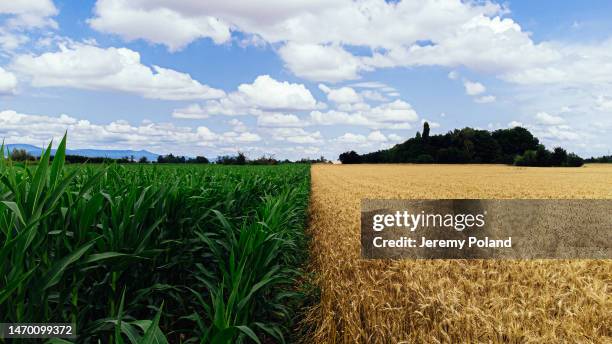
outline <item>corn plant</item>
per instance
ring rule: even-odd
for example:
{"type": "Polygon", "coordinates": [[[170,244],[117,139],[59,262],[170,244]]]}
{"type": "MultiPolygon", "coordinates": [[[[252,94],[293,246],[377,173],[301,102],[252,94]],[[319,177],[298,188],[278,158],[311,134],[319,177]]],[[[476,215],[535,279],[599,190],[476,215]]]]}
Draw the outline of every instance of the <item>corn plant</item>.
{"type": "MultiPolygon", "coordinates": [[[[309,186],[309,167],[305,165],[271,166],[176,166],[65,165],[65,136],[52,157],[50,144],[36,163],[15,163],[0,153],[0,322],[71,322],[77,324],[78,343],[136,343],[161,342],[183,343],[285,342],[303,298],[297,285],[306,251],[304,232],[309,186]]],[[[66,343],[61,339],[53,339],[54,343],[66,343]]]]}

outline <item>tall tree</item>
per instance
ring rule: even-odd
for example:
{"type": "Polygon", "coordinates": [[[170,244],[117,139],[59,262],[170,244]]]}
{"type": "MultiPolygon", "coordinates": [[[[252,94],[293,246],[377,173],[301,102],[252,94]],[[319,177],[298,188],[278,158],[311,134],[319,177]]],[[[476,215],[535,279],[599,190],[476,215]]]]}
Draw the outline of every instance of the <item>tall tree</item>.
{"type": "Polygon", "coordinates": [[[427,121],[425,121],[423,125],[423,132],[422,136],[423,140],[427,140],[429,138],[430,128],[430,127],[427,121]]]}

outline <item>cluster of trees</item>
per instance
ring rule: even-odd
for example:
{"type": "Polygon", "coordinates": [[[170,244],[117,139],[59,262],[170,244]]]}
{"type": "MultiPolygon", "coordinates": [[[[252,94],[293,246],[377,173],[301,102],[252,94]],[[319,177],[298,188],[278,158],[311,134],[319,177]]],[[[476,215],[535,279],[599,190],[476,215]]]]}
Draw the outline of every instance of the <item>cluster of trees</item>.
{"type": "MultiPolygon", "coordinates": [[[[160,155],[157,159],[157,163],[164,164],[168,163],[171,164],[186,164],[184,163],[193,164],[208,164],[209,160],[203,156],[197,156],[194,158],[187,158],[184,156],[175,156],[171,153],[167,155],[160,155]]],[[[146,157],[142,157],[145,158],[138,161],[141,163],[147,163],[146,157]]]]}
{"type": "Polygon", "coordinates": [[[303,158],[299,160],[295,161],[291,161],[287,159],[283,160],[279,160],[275,159],[273,155],[264,155],[260,157],[255,159],[248,159],[244,153],[239,152],[236,156],[231,156],[227,155],[218,157],[216,161],[217,164],[232,165],[267,165],[288,164],[295,163],[302,164],[325,163],[332,163],[326,159],[322,156],[317,159],[303,158]]]}
{"type": "MultiPolygon", "coordinates": [[[[295,162],[287,159],[281,161],[276,159],[271,155],[264,155],[255,159],[248,159],[244,153],[238,151],[238,154],[233,156],[229,155],[219,156],[213,163],[227,165],[270,165],[294,163],[301,163],[305,164],[314,163],[331,163],[322,156],[317,159],[304,158],[295,162]]],[[[138,163],[149,163],[150,161],[144,156],[137,160],[134,156],[128,156],[117,159],[102,157],[88,157],[77,155],[66,155],[66,162],[78,164],[89,163],[99,164],[108,163],[119,163],[123,164],[138,163]]],[[[158,156],[156,162],[160,164],[209,164],[210,162],[205,156],[197,156],[193,158],[182,156],[176,156],[171,154],[158,156]]],[[[38,159],[23,149],[13,149],[9,155],[12,160],[21,162],[30,161],[35,161],[38,159]]]]}
{"type": "Polygon", "coordinates": [[[520,127],[496,130],[492,132],[470,128],[456,129],[440,135],[430,135],[429,123],[425,122],[423,128],[423,133],[417,132],[416,136],[391,148],[361,155],[353,151],[342,153],[338,159],[344,164],[367,163],[493,163],[514,164],[524,166],[581,166],[584,161],[575,154],[569,154],[560,148],[555,148],[554,152],[548,151],[527,129],[520,127]]]}
{"type": "Polygon", "coordinates": [[[10,153],[9,155],[12,161],[24,162],[27,161],[34,161],[37,159],[29,153],[24,149],[20,149],[14,148],[10,153]]]}
{"type": "Polygon", "coordinates": [[[568,154],[562,147],[557,147],[551,152],[546,149],[543,145],[538,145],[537,150],[527,150],[521,155],[517,155],[514,160],[514,165],[519,166],[537,166],[544,167],[553,166],[576,167],[582,166],[584,164],[584,160],[572,152],[568,154]]]}
{"type": "Polygon", "coordinates": [[[612,155],[608,155],[606,156],[596,157],[592,157],[585,160],[585,162],[590,163],[612,163],[612,155]]]}

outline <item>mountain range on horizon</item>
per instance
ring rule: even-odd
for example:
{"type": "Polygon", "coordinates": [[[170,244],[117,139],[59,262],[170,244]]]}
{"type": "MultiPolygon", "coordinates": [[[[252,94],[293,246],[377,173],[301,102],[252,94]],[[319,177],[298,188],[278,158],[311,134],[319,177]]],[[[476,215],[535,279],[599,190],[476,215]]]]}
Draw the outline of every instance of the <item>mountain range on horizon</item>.
{"type": "MultiPolygon", "coordinates": [[[[119,159],[125,157],[129,157],[133,156],[137,160],[145,156],[150,161],[156,161],[160,155],[146,150],[141,150],[137,151],[133,150],[111,150],[89,149],[66,149],[66,155],[77,155],[92,158],[102,158],[119,159]]],[[[37,157],[41,155],[43,148],[27,144],[6,144],[5,147],[7,154],[14,149],[23,149],[31,155],[37,157]]],[[[51,154],[54,155],[56,150],[52,148],[51,154]]]]}

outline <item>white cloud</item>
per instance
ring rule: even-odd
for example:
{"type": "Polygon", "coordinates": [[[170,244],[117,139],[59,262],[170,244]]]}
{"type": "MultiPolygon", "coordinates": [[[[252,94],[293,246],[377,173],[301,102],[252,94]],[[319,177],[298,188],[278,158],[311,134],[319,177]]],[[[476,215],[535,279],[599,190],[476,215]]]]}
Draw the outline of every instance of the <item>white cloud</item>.
{"type": "Polygon", "coordinates": [[[79,147],[113,149],[124,149],[128,148],[137,149],[145,148],[166,151],[174,145],[179,146],[184,149],[189,145],[199,145],[207,142],[212,143],[219,137],[205,127],[196,128],[178,127],[169,123],[155,123],[149,122],[134,126],[125,121],[114,121],[107,124],[94,124],[87,120],[81,120],[67,115],[51,116],[23,114],[10,110],[0,112],[0,136],[5,138],[7,143],[25,143],[39,145],[52,139],[57,143],[66,130],[68,131],[70,147],[79,147]]]}
{"type": "Polygon", "coordinates": [[[318,131],[314,132],[308,132],[301,128],[275,128],[270,130],[271,135],[275,140],[286,141],[299,144],[319,144],[323,143],[323,138],[322,134],[318,131]]]}
{"type": "MultiPolygon", "coordinates": [[[[491,72],[513,82],[526,84],[577,81],[588,83],[611,80],[609,56],[611,41],[605,44],[580,45],[533,41],[529,32],[524,31],[519,24],[507,16],[510,12],[505,6],[488,1],[432,0],[414,1],[350,0],[327,1],[323,0],[281,2],[268,0],[254,2],[246,0],[227,1],[171,0],[98,0],[90,24],[94,29],[119,35],[128,40],[141,38],[151,42],[164,44],[173,52],[200,38],[209,38],[218,43],[230,42],[232,31],[243,33],[241,41],[263,42],[281,45],[278,52],[288,69],[296,75],[311,80],[334,82],[359,78],[361,72],[384,67],[439,65],[453,68],[461,65],[479,71],[491,72]],[[358,47],[367,49],[365,53],[356,54],[349,51],[347,47],[358,47]]],[[[459,77],[457,72],[451,71],[449,78],[459,77]]]]}
{"type": "Polygon", "coordinates": [[[478,82],[473,82],[465,79],[464,83],[465,91],[467,95],[473,96],[478,95],[483,93],[487,90],[486,89],[484,85],[478,82]]]}
{"type": "Polygon", "coordinates": [[[75,44],[71,46],[60,46],[60,52],[48,52],[38,56],[28,55],[21,55],[16,57],[10,66],[12,70],[30,77],[32,85],[36,87],[68,87],[95,90],[108,90],[126,92],[138,94],[146,98],[173,100],[204,99],[217,98],[223,96],[224,92],[202,84],[194,79],[188,74],[157,66],[149,67],[142,64],[140,60],[140,54],[127,48],[101,48],[94,46],[82,44],[75,44]]]}
{"type": "Polygon", "coordinates": [[[191,104],[183,108],[175,109],[171,115],[176,118],[189,119],[202,119],[210,117],[203,108],[198,104],[191,104]]]}
{"type": "Polygon", "coordinates": [[[244,133],[240,133],[235,139],[236,141],[241,142],[254,142],[261,141],[261,137],[257,134],[248,132],[242,132],[244,133]]]}
{"type": "Polygon", "coordinates": [[[535,133],[536,136],[543,139],[547,139],[558,142],[568,141],[576,141],[582,138],[577,132],[566,126],[551,126],[543,130],[536,130],[535,133]]]}
{"type": "Polygon", "coordinates": [[[558,84],[584,87],[586,85],[601,85],[612,82],[612,38],[603,42],[584,44],[573,44],[549,43],[550,48],[555,50],[557,54],[556,58],[548,63],[511,71],[502,75],[502,78],[511,82],[526,85],[548,85],[553,86],[558,84]]]}
{"type": "Polygon", "coordinates": [[[278,53],[285,62],[285,66],[295,75],[309,80],[319,81],[334,82],[357,79],[360,71],[369,69],[356,57],[337,45],[301,44],[290,42],[279,48],[278,53]]]}
{"type": "Polygon", "coordinates": [[[1,67],[0,68],[0,95],[5,94],[14,94],[16,91],[17,83],[17,79],[14,74],[5,70],[1,67]]]}
{"type": "MultiPolygon", "coordinates": [[[[359,95],[363,98],[374,101],[385,102],[390,100],[381,93],[377,91],[369,90],[364,90],[359,93],[359,95]]],[[[399,93],[395,92],[392,92],[387,95],[391,96],[399,96],[399,93]]]]}
{"type": "Polygon", "coordinates": [[[399,100],[372,107],[364,103],[357,103],[358,107],[353,111],[330,110],[325,112],[319,111],[312,111],[310,115],[311,123],[317,125],[353,125],[366,126],[370,128],[377,129],[385,128],[390,129],[406,129],[410,128],[409,122],[414,122],[418,120],[418,115],[409,103],[399,100]]]}
{"type": "Polygon", "coordinates": [[[346,133],[336,138],[335,140],[342,143],[364,143],[368,140],[367,139],[364,135],[350,133],[346,133]]]}
{"type": "Polygon", "coordinates": [[[601,96],[598,96],[596,101],[597,107],[599,110],[607,112],[611,112],[612,110],[612,97],[600,95],[601,96]]]}
{"type": "Polygon", "coordinates": [[[173,6],[157,6],[147,4],[143,1],[111,0],[102,0],[96,2],[94,10],[95,17],[88,21],[92,28],[104,33],[115,33],[129,41],[141,38],[150,42],[164,44],[172,51],[180,50],[193,41],[199,38],[210,38],[217,44],[226,42],[231,38],[230,28],[227,24],[215,17],[204,14],[183,14],[171,8],[173,6]]]}
{"type": "Polygon", "coordinates": [[[157,123],[145,121],[138,125],[134,125],[122,119],[105,124],[96,124],[89,121],[75,118],[67,115],[51,116],[23,114],[10,110],[0,111],[0,137],[4,137],[7,143],[23,143],[36,145],[53,140],[57,143],[67,130],[69,148],[130,149],[139,150],[144,148],[157,153],[194,154],[201,154],[201,147],[207,147],[216,152],[232,147],[236,144],[259,142],[263,139],[256,133],[246,131],[242,132],[231,131],[222,133],[217,133],[205,126],[199,126],[195,128],[177,126],[171,123],[157,123]]]}
{"type": "Polygon", "coordinates": [[[247,126],[241,121],[237,119],[234,118],[229,121],[228,122],[229,125],[233,126],[233,131],[238,132],[247,132],[248,130],[247,126]]]}
{"type": "Polygon", "coordinates": [[[29,37],[21,33],[15,32],[8,30],[6,30],[0,27],[0,50],[4,50],[5,52],[9,52],[13,51],[22,45],[29,41],[29,37]]]}
{"type": "Polygon", "coordinates": [[[549,114],[545,112],[540,112],[535,115],[535,117],[536,121],[540,124],[547,125],[559,125],[565,123],[565,120],[561,117],[549,114]]]}
{"type": "Polygon", "coordinates": [[[334,125],[338,124],[353,125],[363,125],[365,126],[370,125],[371,122],[366,117],[359,113],[355,114],[350,114],[346,112],[334,110],[330,110],[325,112],[318,111],[314,111],[310,113],[311,120],[313,124],[322,125],[334,125]]]}
{"type": "Polygon", "coordinates": [[[238,86],[237,90],[226,95],[220,99],[207,101],[202,105],[191,105],[185,108],[176,109],[173,113],[173,116],[179,118],[207,118],[212,115],[224,115],[228,116],[247,115],[261,115],[267,112],[283,111],[284,110],[311,110],[325,107],[324,103],[318,103],[308,89],[302,84],[277,81],[268,75],[260,75],[250,84],[242,84],[238,86]]]}
{"type": "Polygon", "coordinates": [[[357,88],[379,89],[386,92],[391,92],[395,91],[395,88],[391,87],[388,85],[384,83],[375,81],[362,81],[364,82],[359,82],[350,84],[349,86],[357,88]]]}
{"type": "Polygon", "coordinates": [[[495,96],[489,95],[485,95],[487,96],[483,96],[475,98],[474,97],[474,102],[482,104],[495,102],[496,98],[495,96]]]}
{"type": "Polygon", "coordinates": [[[512,120],[514,121],[509,122],[507,126],[510,128],[519,127],[524,127],[524,124],[522,122],[516,121],[512,120]]]}
{"type": "Polygon", "coordinates": [[[450,71],[452,72],[449,72],[447,76],[448,76],[449,79],[454,80],[458,79],[459,75],[459,73],[455,71],[450,71]]]}
{"type": "Polygon", "coordinates": [[[302,127],[308,124],[300,120],[297,116],[292,114],[272,113],[266,113],[258,116],[257,121],[258,126],[267,127],[302,127]]]}
{"type": "Polygon", "coordinates": [[[370,133],[367,138],[369,141],[380,142],[386,142],[387,140],[387,138],[382,132],[378,131],[374,131],[370,133]]]}
{"type": "Polygon", "coordinates": [[[327,95],[328,100],[338,104],[348,104],[360,102],[364,99],[351,87],[345,87],[337,88],[333,89],[323,84],[319,84],[319,88],[327,95]]]}
{"type": "Polygon", "coordinates": [[[49,27],[56,28],[58,24],[49,17],[57,15],[58,11],[52,0],[7,0],[0,2],[0,14],[5,15],[9,15],[7,22],[7,26],[13,28],[18,28],[22,27],[31,28],[49,27]]]}
{"type": "Polygon", "coordinates": [[[238,92],[244,103],[263,109],[282,109],[307,110],[317,108],[317,103],[311,93],[303,84],[291,83],[285,81],[280,82],[267,75],[259,75],[252,84],[241,84],[238,88],[238,92]]]}
{"type": "Polygon", "coordinates": [[[416,112],[409,103],[401,100],[395,100],[395,101],[378,106],[371,109],[368,113],[368,117],[376,121],[380,121],[384,122],[388,121],[395,122],[413,122],[418,120],[418,116],[416,112]]]}
{"type": "Polygon", "coordinates": [[[396,134],[390,134],[389,136],[388,134],[388,139],[393,142],[398,142],[405,141],[405,138],[402,137],[396,134]]]}

